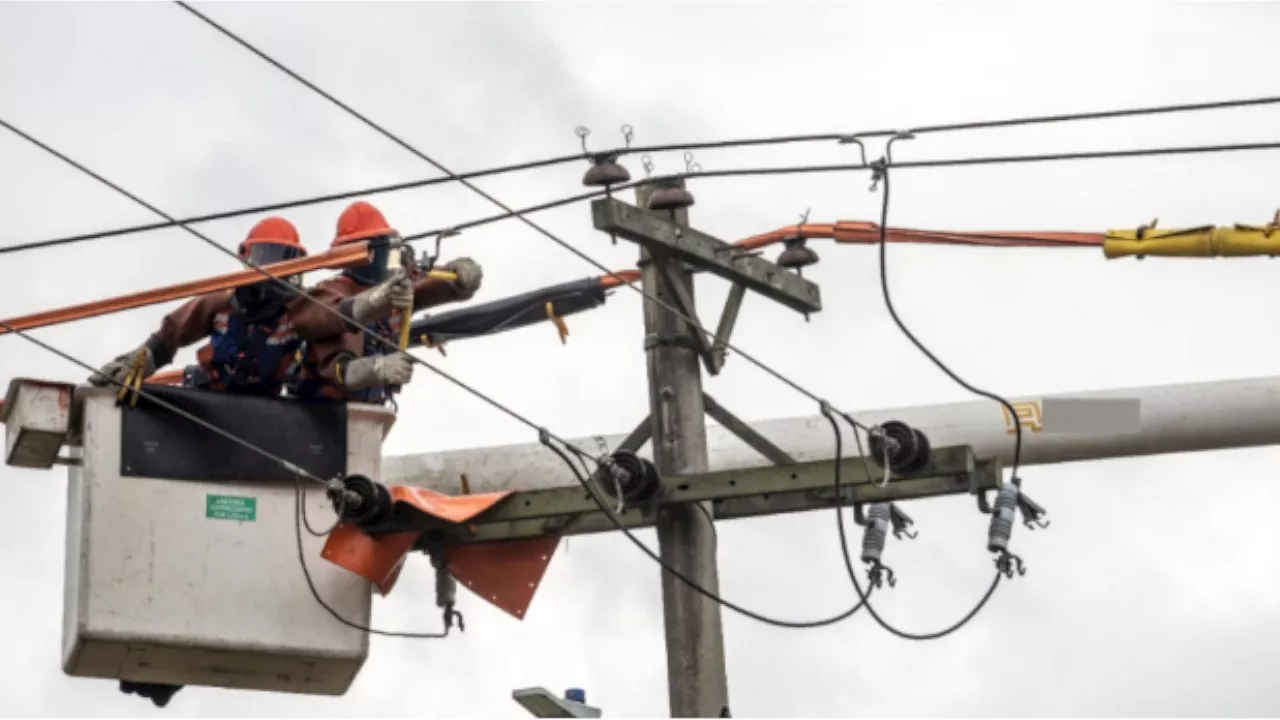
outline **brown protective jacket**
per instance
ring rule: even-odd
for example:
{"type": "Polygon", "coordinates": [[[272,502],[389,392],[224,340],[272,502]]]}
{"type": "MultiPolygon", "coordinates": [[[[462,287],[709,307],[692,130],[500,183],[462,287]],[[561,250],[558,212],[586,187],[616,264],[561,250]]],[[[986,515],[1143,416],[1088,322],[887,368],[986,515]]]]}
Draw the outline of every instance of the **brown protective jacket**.
{"type": "MultiPolygon", "coordinates": [[[[146,341],[155,359],[157,368],[168,365],[179,350],[209,336],[219,313],[230,310],[235,290],[224,290],[198,296],[189,300],[163,318],[159,329],[146,341]]],[[[313,306],[311,300],[297,296],[285,308],[286,317],[277,325],[277,332],[294,333],[302,340],[316,341],[332,336],[334,323],[341,325],[333,315],[313,306]]],[[[332,302],[336,308],[337,301],[328,295],[322,295],[315,300],[326,303],[332,302]]]]}
{"type": "MultiPolygon", "coordinates": [[[[323,380],[332,385],[337,385],[337,363],[363,356],[365,338],[362,332],[351,329],[343,319],[316,304],[323,305],[340,313],[350,313],[350,299],[369,288],[358,284],[344,274],[323,281],[307,292],[315,302],[303,302],[291,307],[290,312],[295,324],[306,327],[311,346],[308,362],[323,380]]],[[[448,303],[468,300],[474,294],[460,292],[454,285],[444,280],[423,277],[414,282],[414,311],[448,303]]],[[[394,309],[385,322],[392,327],[399,327],[400,313],[394,309]]]]}

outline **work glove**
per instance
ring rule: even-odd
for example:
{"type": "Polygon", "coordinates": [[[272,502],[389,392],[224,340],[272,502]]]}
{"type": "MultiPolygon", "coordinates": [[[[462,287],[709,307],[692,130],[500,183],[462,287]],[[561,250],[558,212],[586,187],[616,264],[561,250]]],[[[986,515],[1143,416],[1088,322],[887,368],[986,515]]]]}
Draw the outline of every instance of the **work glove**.
{"type": "Polygon", "coordinates": [[[119,356],[110,362],[101,367],[98,373],[91,375],[89,379],[90,384],[101,387],[124,382],[134,364],[135,360],[140,352],[145,354],[143,372],[143,377],[149,377],[156,372],[156,362],[153,354],[147,346],[143,345],[133,351],[119,356]],[[102,377],[104,374],[107,378],[102,377]]]}
{"type": "Polygon", "coordinates": [[[351,312],[352,318],[361,325],[366,325],[389,316],[392,307],[403,311],[412,310],[414,295],[413,283],[403,268],[397,268],[391,278],[353,297],[351,312]]]}
{"type": "Polygon", "coordinates": [[[363,357],[352,360],[346,365],[344,383],[348,388],[356,390],[379,386],[407,384],[411,379],[414,365],[408,355],[401,351],[394,354],[363,357]]]}
{"type": "Polygon", "coordinates": [[[471,258],[463,257],[454,260],[440,268],[453,272],[457,275],[457,279],[451,284],[461,297],[470,298],[479,290],[483,279],[483,271],[481,266],[471,258]]]}

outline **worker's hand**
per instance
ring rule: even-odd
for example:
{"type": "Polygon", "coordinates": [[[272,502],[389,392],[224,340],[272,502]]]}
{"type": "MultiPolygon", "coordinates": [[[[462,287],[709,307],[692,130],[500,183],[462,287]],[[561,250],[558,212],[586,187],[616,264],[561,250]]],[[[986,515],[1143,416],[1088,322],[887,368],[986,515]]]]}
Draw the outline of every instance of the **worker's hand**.
{"type": "Polygon", "coordinates": [[[413,364],[408,355],[402,352],[392,354],[364,357],[352,360],[347,364],[344,381],[347,387],[353,389],[363,389],[376,386],[397,385],[407,384],[412,378],[413,364]]]}
{"type": "Polygon", "coordinates": [[[441,268],[455,273],[458,277],[452,284],[460,296],[469,299],[480,289],[483,279],[483,271],[481,266],[471,258],[463,257],[454,260],[441,268]]]}
{"type": "Polygon", "coordinates": [[[143,353],[143,377],[149,377],[156,372],[155,358],[150,349],[144,345],[128,353],[119,356],[102,367],[98,372],[90,376],[89,383],[95,386],[102,387],[124,382],[129,373],[133,368],[139,353],[143,353]]]}
{"type": "Polygon", "coordinates": [[[386,317],[393,308],[404,311],[412,309],[414,293],[412,280],[403,268],[397,268],[390,279],[358,295],[353,299],[352,316],[360,325],[366,325],[386,317]]]}

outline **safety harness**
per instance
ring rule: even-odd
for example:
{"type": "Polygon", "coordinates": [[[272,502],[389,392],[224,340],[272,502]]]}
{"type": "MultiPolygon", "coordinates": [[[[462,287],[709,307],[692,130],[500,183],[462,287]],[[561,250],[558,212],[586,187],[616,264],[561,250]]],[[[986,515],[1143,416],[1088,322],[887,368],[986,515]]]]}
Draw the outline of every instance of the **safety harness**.
{"type": "Polygon", "coordinates": [[[277,301],[269,302],[252,313],[243,307],[238,298],[232,297],[228,307],[215,315],[208,344],[197,352],[197,364],[184,368],[184,386],[203,388],[234,394],[276,396],[290,379],[297,363],[296,356],[302,344],[286,312],[284,303],[277,301]]]}

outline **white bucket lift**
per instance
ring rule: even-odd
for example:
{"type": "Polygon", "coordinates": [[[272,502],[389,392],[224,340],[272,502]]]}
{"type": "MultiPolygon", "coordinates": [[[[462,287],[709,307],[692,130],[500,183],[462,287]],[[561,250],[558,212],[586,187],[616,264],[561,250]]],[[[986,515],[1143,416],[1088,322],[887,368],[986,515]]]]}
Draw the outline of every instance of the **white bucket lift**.
{"type": "MultiPolygon", "coordinates": [[[[317,602],[301,569],[295,517],[295,483],[279,464],[234,444],[185,418],[139,399],[137,408],[118,407],[116,390],[19,379],[11,382],[4,408],[7,464],[50,469],[55,463],[69,464],[63,646],[63,669],[68,675],[153,683],[339,695],[349,688],[368,655],[368,634],[341,623],[317,602]]],[[[227,431],[311,471],[380,476],[382,440],[394,421],[394,413],[372,405],[307,406],[290,402],[148,386],[147,390],[227,431]]],[[[302,553],[318,596],[346,620],[367,628],[371,613],[371,583],[320,558],[323,541],[302,529],[302,553]]],[[[306,479],[308,520],[317,530],[332,526],[336,516],[321,487],[306,479]]]]}

